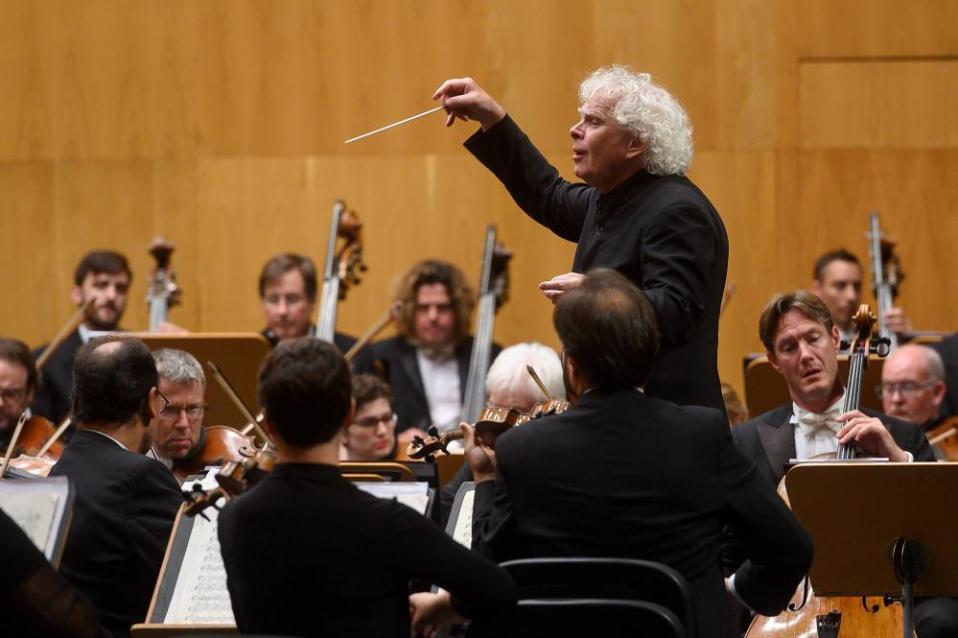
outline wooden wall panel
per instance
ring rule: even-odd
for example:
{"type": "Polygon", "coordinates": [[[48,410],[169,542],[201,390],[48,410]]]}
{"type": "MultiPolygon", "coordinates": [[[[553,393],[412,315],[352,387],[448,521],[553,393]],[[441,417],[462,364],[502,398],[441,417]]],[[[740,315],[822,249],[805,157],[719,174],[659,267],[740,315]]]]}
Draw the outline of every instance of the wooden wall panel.
{"type": "Polygon", "coordinates": [[[958,62],[956,58],[952,60],[931,61],[815,62],[801,64],[799,73],[800,89],[801,145],[805,148],[937,148],[958,146],[958,62]]]}
{"type": "Polygon", "coordinates": [[[0,331],[39,344],[72,312],[67,298],[74,262],[91,247],[110,246],[128,253],[136,272],[125,326],[145,327],[146,248],[154,233],[167,233],[178,246],[174,258],[185,301],[170,319],[194,330],[259,329],[263,323],[254,283],[264,260],[283,249],[305,252],[322,261],[332,199],[342,196],[365,220],[369,275],[340,308],[341,327],[357,334],[381,312],[400,272],[427,255],[450,259],[476,280],[483,228],[493,221],[514,253],[511,302],[499,314],[497,340],[539,339],[552,344],[551,305],[537,293],[536,283],[569,268],[574,247],[528,221],[494,179],[460,147],[474,123],[444,129],[439,114],[351,146],[343,139],[431,106],[430,93],[447,77],[472,75],[500,100],[565,176],[570,176],[568,127],[575,121],[576,86],[590,69],[615,62],[650,71],[685,104],[693,121],[697,153],[691,174],[723,214],[731,242],[729,278],[739,286],[721,328],[720,373],[741,389],[740,355],[759,347],[754,327],[758,311],[773,292],[805,285],[814,255],[841,244],[865,257],[864,232],[868,209],[879,208],[890,231],[899,236],[907,274],[901,301],[920,329],[958,327],[958,290],[946,282],[958,205],[955,112],[956,4],[948,1],[853,0],[794,3],[736,0],[657,2],[650,0],[421,0],[142,0],[0,0],[0,71],[6,91],[0,105],[0,233],[17,244],[0,254],[5,274],[0,306],[0,331]]]}

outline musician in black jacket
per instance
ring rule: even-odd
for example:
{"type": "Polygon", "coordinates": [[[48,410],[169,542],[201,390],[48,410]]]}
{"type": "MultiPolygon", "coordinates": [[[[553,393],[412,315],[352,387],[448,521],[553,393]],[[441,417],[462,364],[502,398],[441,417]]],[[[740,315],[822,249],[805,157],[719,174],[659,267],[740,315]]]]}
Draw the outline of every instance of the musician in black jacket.
{"type": "Polygon", "coordinates": [[[515,600],[515,585],[504,571],[486,559],[457,544],[435,524],[404,504],[366,494],[341,477],[337,464],[342,432],[352,421],[350,372],[343,357],[329,344],[309,339],[283,341],[268,357],[259,376],[259,398],[265,412],[265,426],[277,445],[277,467],[252,489],[229,503],[219,516],[219,536],[235,617],[240,631],[298,636],[408,636],[410,627],[408,591],[410,579],[423,579],[452,591],[454,608],[466,617],[484,616],[515,600]]]}
{"type": "MultiPolygon", "coordinates": [[[[74,271],[74,285],[70,293],[70,302],[79,307],[86,307],[82,323],[59,346],[43,368],[42,379],[31,407],[33,411],[56,423],[61,422],[70,410],[73,364],[78,349],[99,333],[117,331],[124,312],[128,291],[132,281],[132,274],[125,256],[115,251],[97,250],[84,255],[74,271]]],[[[34,357],[39,358],[49,345],[43,345],[34,352],[34,357]]]]}
{"type": "MultiPolygon", "coordinates": [[[[461,414],[474,339],[469,335],[471,314],[475,304],[474,293],[460,270],[448,262],[427,259],[415,265],[403,277],[396,298],[402,303],[396,321],[398,336],[371,344],[354,361],[353,367],[356,372],[377,372],[385,376],[393,392],[400,446],[408,443],[414,435],[425,436],[425,430],[434,425],[442,430],[457,426],[461,414]]],[[[502,349],[493,343],[491,359],[502,349]]]]}
{"type": "Polygon", "coordinates": [[[553,299],[582,283],[582,273],[596,267],[612,268],[622,273],[643,290],[654,308],[661,337],[661,349],[645,390],[651,395],[685,405],[702,405],[724,410],[717,368],[718,316],[724,289],[728,258],[728,239],[721,217],[703,193],[685,176],[692,159],[691,125],[683,108],[666,90],[652,82],[648,73],[634,73],[625,67],[616,66],[595,71],[579,86],[581,120],[571,128],[574,174],[585,183],[566,182],[499,105],[470,78],[448,80],[435,93],[449,112],[448,125],[456,117],[477,120],[482,129],[466,141],[466,148],[494,173],[528,215],[577,247],[571,271],[539,285],[553,299]]]}
{"type": "Polygon", "coordinates": [[[615,271],[591,271],[581,286],[557,300],[553,321],[563,346],[566,384],[579,403],[561,415],[542,417],[500,435],[494,451],[476,445],[472,430],[466,425],[466,455],[477,483],[473,514],[473,547],[497,561],[528,557],[593,556],[654,560],[674,567],[690,582],[696,624],[694,635],[704,638],[730,635],[732,621],[719,561],[720,536],[724,525],[732,525],[748,538],[751,561],[736,573],[735,592],[751,606],[771,614],[783,609],[812,560],[810,539],[772,488],[734,446],[724,412],[696,406],[682,407],[642,393],[658,342],[654,313],[644,294],[615,271]]]}
{"type": "Polygon", "coordinates": [[[78,428],[50,475],[67,476],[76,488],[75,507],[60,569],[68,581],[89,598],[98,611],[103,625],[115,636],[128,636],[131,624],[144,621],[176,513],[183,501],[177,482],[162,464],[142,454],[149,446],[147,424],[167,404],[157,390],[158,376],[152,355],[142,342],[131,337],[107,336],[92,340],[78,351],[74,368],[73,414],[78,428]]]}

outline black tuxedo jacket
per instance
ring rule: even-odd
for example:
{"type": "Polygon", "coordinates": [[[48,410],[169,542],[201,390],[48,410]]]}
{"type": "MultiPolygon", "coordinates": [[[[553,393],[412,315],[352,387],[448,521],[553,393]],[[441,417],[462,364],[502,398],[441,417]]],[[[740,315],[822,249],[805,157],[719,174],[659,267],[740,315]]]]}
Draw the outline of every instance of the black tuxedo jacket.
{"type": "Polygon", "coordinates": [[[733,622],[726,596],[720,562],[720,536],[728,524],[749,540],[750,560],[736,572],[737,591],[751,606],[768,614],[783,609],[812,560],[811,540],[774,490],[734,446],[724,413],[708,408],[678,406],[631,389],[617,392],[587,392],[576,405],[563,414],[545,417],[506,431],[496,442],[497,479],[477,485],[473,516],[473,547],[499,561],[525,557],[583,556],[621,557],[659,561],[679,570],[690,582],[696,617],[696,636],[707,638],[728,635],[733,622]]]}
{"type": "Polygon", "coordinates": [[[72,520],[60,569],[65,578],[90,599],[99,612],[103,625],[116,636],[128,636],[131,625],[145,620],[175,515],[183,501],[179,488],[171,473],[158,461],[122,448],[116,443],[96,432],[81,429],[76,432],[51,472],[52,476],[67,476],[77,491],[72,520]]]}
{"type": "MultiPolygon", "coordinates": [[[[31,407],[34,412],[47,418],[56,425],[60,423],[71,410],[72,384],[73,366],[76,353],[83,344],[77,329],[65,340],[48,361],[42,371],[41,380],[31,407]]],[[[40,356],[47,347],[45,344],[33,352],[34,359],[40,356]]]]}
{"type": "Polygon", "coordinates": [[[681,404],[709,406],[724,411],[717,365],[718,319],[728,267],[728,236],[719,214],[702,192],[683,175],[657,176],[641,170],[605,195],[588,184],[565,182],[508,116],[489,131],[472,136],[465,145],[502,182],[518,205],[531,217],[564,239],[578,243],[572,269],[578,273],[601,267],[618,270],[644,291],[655,311],[661,336],[661,348],[646,388],[648,394],[681,404]]]}
{"type": "MultiPolygon", "coordinates": [[[[353,368],[356,373],[375,372],[379,366],[385,369],[386,379],[393,392],[393,408],[397,415],[397,432],[413,427],[425,429],[432,425],[422,376],[417,359],[417,348],[403,338],[399,336],[369,344],[353,361],[353,368]]],[[[464,397],[473,342],[473,338],[469,337],[456,347],[455,354],[458,365],[461,393],[464,397]]],[[[500,346],[493,344],[491,354],[492,361],[502,351],[500,346]]]]}
{"type": "MultiPolygon", "coordinates": [[[[334,335],[333,343],[343,355],[356,343],[357,339],[345,333],[341,333],[337,331],[334,335]]],[[[259,333],[265,337],[273,348],[279,343],[280,339],[270,329],[264,329],[259,333]]],[[[311,330],[310,335],[312,336],[315,326],[311,326],[311,330]]]]}
{"type": "Polygon", "coordinates": [[[468,617],[479,617],[515,600],[516,590],[512,579],[499,567],[455,542],[433,523],[402,503],[370,496],[342,478],[336,466],[313,464],[280,464],[255,487],[229,503],[220,514],[218,531],[235,617],[241,632],[296,636],[351,637],[355,636],[402,637],[409,636],[409,580],[419,579],[443,586],[453,594],[453,606],[468,617]]]}
{"type": "MultiPolygon", "coordinates": [[[[735,427],[733,431],[733,438],[746,457],[756,464],[759,471],[771,485],[777,485],[784,475],[785,467],[789,460],[796,457],[794,425],[789,422],[793,414],[793,406],[788,404],[765,413],[735,427]]],[[[869,416],[879,418],[890,431],[897,445],[903,450],[912,453],[915,461],[935,461],[934,453],[922,431],[914,424],[888,416],[867,408],[861,408],[862,412],[869,416]]]]}

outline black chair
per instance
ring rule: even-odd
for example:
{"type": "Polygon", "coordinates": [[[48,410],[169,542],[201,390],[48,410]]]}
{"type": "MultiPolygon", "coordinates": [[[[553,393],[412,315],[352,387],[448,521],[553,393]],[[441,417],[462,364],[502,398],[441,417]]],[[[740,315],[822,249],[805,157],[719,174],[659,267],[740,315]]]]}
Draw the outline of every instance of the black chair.
{"type": "Polygon", "coordinates": [[[604,599],[528,599],[518,601],[510,629],[506,634],[523,638],[547,638],[593,636],[605,638],[689,638],[683,625],[675,614],[661,605],[643,601],[604,599]]]}
{"type": "Polygon", "coordinates": [[[694,620],[690,590],[684,577],[672,568],[660,563],[631,559],[607,558],[577,558],[534,558],[509,561],[500,565],[511,574],[518,586],[520,602],[529,599],[604,599],[648,602],[662,607],[671,612],[680,622],[687,637],[694,636],[694,620]]]}

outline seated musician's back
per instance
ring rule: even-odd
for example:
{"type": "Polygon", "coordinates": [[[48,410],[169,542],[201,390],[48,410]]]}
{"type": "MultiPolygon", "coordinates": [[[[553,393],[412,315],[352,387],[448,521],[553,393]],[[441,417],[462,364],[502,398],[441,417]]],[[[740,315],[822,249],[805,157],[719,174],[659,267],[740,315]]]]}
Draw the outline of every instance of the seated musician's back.
{"type": "Polygon", "coordinates": [[[577,404],[563,414],[544,417],[508,431],[497,440],[494,456],[467,432],[466,453],[477,482],[473,519],[474,547],[497,560],[541,556],[601,556],[653,560],[673,566],[689,580],[695,609],[697,637],[721,636],[731,621],[718,559],[723,524],[733,525],[751,540],[751,562],[737,573],[737,593],[754,608],[770,613],[784,607],[811,561],[811,540],[771,488],[734,446],[725,415],[711,408],[683,407],[644,395],[641,389],[651,367],[659,341],[653,310],[640,290],[614,271],[592,271],[580,288],[566,294],[555,304],[554,323],[564,349],[565,380],[577,404]]]}
{"type": "Polygon", "coordinates": [[[471,617],[515,600],[515,586],[504,570],[454,542],[429,520],[403,504],[370,496],[342,478],[336,465],[343,429],[352,423],[351,384],[347,363],[332,345],[313,339],[299,339],[281,342],[266,361],[260,374],[259,397],[265,412],[265,424],[277,447],[277,467],[251,490],[229,503],[219,516],[219,535],[236,622],[241,631],[301,636],[405,636],[409,634],[409,580],[422,579],[451,590],[457,611],[471,617]]]}
{"type": "Polygon", "coordinates": [[[176,481],[161,463],[142,455],[149,446],[147,425],[166,403],[156,389],[158,378],[153,358],[144,344],[135,338],[111,336],[94,339],[79,349],[74,366],[73,415],[79,427],[50,475],[66,475],[77,489],[73,517],[59,571],[96,606],[104,627],[117,636],[128,635],[131,624],[144,621],[176,512],[183,501],[176,481]]]}

